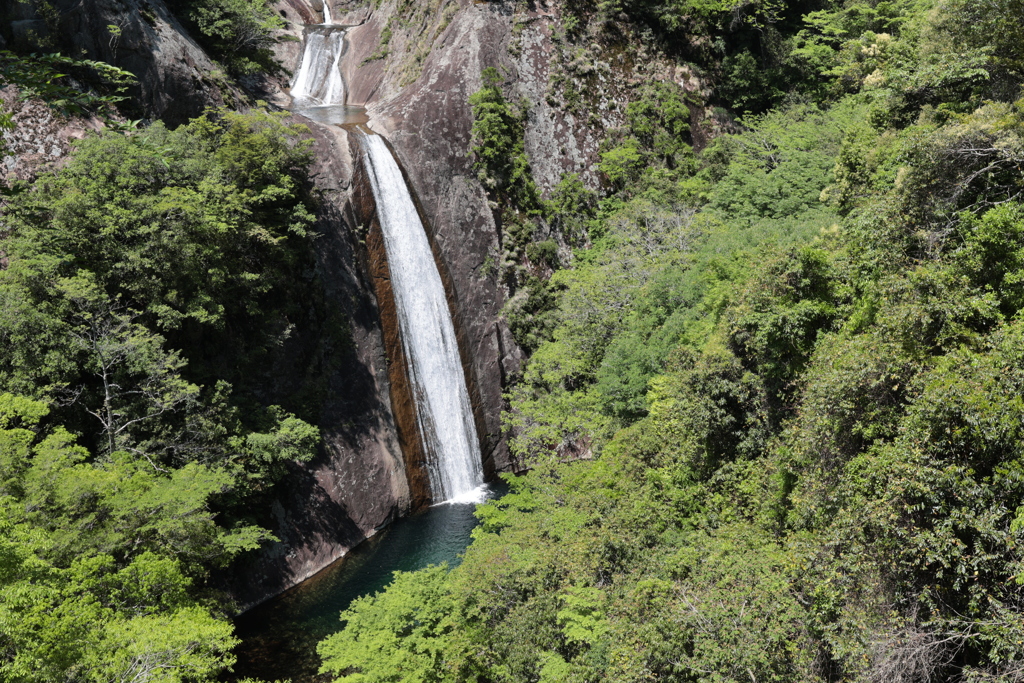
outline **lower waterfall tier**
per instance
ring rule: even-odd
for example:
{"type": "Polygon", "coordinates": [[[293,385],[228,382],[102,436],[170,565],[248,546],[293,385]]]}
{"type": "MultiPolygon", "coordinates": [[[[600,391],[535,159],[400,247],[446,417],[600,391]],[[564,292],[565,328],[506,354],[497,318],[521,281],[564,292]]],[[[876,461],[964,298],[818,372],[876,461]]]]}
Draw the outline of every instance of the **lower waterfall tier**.
{"type": "Polygon", "coordinates": [[[470,497],[483,483],[482,461],[470,400],[454,327],[443,284],[421,220],[400,168],[382,137],[371,135],[360,138],[364,161],[373,191],[385,246],[404,352],[416,407],[419,434],[425,448],[433,500],[439,502],[470,497]]]}

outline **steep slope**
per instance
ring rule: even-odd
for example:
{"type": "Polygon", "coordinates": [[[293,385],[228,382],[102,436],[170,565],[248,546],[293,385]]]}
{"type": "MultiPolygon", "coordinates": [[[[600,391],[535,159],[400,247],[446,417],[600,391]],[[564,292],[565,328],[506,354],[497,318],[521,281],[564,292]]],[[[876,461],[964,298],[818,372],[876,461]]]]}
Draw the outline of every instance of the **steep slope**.
{"type": "Polygon", "coordinates": [[[186,32],[162,0],[57,0],[51,3],[27,2],[5,3],[0,10],[0,34],[12,48],[24,51],[41,50],[50,51],[59,50],[66,54],[102,61],[134,73],[138,83],[130,92],[138,114],[176,124],[197,116],[208,106],[240,104],[244,97],[239,88],[232,83],[186,32]]]}
{"type": "Polygon", "coordinates": [[[300,367],[287,367],[278,372],[283,382],[318,384],[322,397],[319,418],[324,449],[314,461],[293,468],[267,519],[279,541],[231,569],[228,580],[236,597],[244,606],[258,602],[304,580],[340,557],[395,518],[409,512],[413,503],[391,404],[388,365],[380,323],[380,314],[370,281],[370,271],[348,203],[353,170],[345,131],[305,121],[314,140],[314,164],[312,170],[321,198],[317,219],[317,279],[322,283],[324,300],[337,308],[347,325],[348,342],[332,346],[323,331],[298,331],[299,343],[316,346],[323,358],[327,375],[314,378],[300,367]]]}
{"type": "MultiPolygon", "coordinates": [[[[547,196],[566,173],[578,173],[589,188],[599,185],[596,164],[606,132],[620,125],[634,86],[654,74],[694,90],[700,84],[655,56],[645,60],[614,59],[614,45],[599,48],[585,59],[589,66],[567,62],[566,19],[559,3],[532,6],[452,0],[427,3],[397,2],[332,4],[333,20],[352,26],[341,66],[352,105],[366,105],[371,127],[389,139],[417,197],[441,273],[446,280],[488,475],[514,468],[501,422],[504,389],[519,372],[523,354],[503,312],[509,298],[524,287],[509,268],[546,274],[538,264],[517,264],[500,206],[483,186],[472,157],[473,115],[469,96],[482,88],[481,71],[496,66],[507,77],[504,86],[509,101],[523,101],[526,148],[540,191],[547,196]],[[586,91],[587,108],[569,101],[568,91],[586,91]]],[[[333,369],[316,380],[323,385],[319,423],[325,444],[321,457],[309,465],[296,466],[288,486],[265,516],[280,541],[238,570],[234,592],[247,605],[304,579],[425,497],[415,472],[406,473],[396,428],[380,313],[372,291],[373,261],[360,242],[366,218],[352,195],[351,141],[345,130],[307,122],[315,145],[314,181],[321,198],[317,216],[319,273],[325,299],[336,302],[351,328],[352,349],[333,349],[317,330],[299,330],[290,345],[295,361],[282,361],[268,371],[277,378],[265,393],[276,400],[300,391],[310,372],[303,359],[332,357],[333,369]]],[[[91,0],[58,5],[55,17],[32,3],[4,8],[0,33],[9,44],[25,50],[40,45],[57,46],[129,69],[139,77],[132,101],[139,114],[176,124],[212,105],[242,103],[242,92],[185,32],[163,2],[91,0]]],[[[286,73],[298,61],[304,24],[322,21],[322,6],[302,0],[282,0],[273,7],[285,19],[274,50],[286,73]]],[[[264,80],[259,87],[277,103],[287,104],[286,75],[264,80]]],[[[557,239],[568,254],[564,237],[541,220],[529,240],[557,239]]]]}
{"type": "MultiPolygon", "coordinates": [[[[701,82],[657,57],[636,64],[631,60],[570,77],[573,87],[588,90],[601,115],[591,116],[551,95],[553,81],[568,74],[558,41],[565,30],[559,4],[526,6],[453,0],[419,4],[384,2],[377,6],[331,3],[333,21],[350,26],[340,67],[345,79],[349,105],[366,106],[372,129],[387,137],[416,195],[442,276],[446,279],[488,475],[515,467],[501,423],[504,391],[518,374],[523,356],[502,310],[513,292],[502,264],[507,247],[500,210],[481,183],[471,157],[473,115],[468,98],[482,87],[481,71],[498,66],[506,76],[510,100],[523,100],[529,119],[525,141],[534,174],[543,192],[551,191],[566,173],[578,172],[589,187],[597,187],[596,161],[606,132],[622,124],[625,106],[637,84],[652,77],[674,79],[686,90],[699,90],[701,82]]],[[[292,38],[277,47],[279,60],[298,59],[302,22],[323,19],[319,5],[292,0],[277,5],[290,24],[283,31],[292,38]]],[[[289,577],[301,577],[321,559],[344,552],[345,542],[333,549],[311,550],[323,537],[298,534],[288,546],[291,558],[308,557],[300,572],[294,559],[287,560],[289,577]]],[[[353,221],[344,230],[356,235],[355,227],[372,225],[373,217],[365,192],[353,194],[344,215],[353,221]]],[[[422,497],[423,480],[417,473],[414,430],[409,422],[404,439],[413,501],[422,497]]],[[[365,243],[371,247],[367,266],[372,277],[387,278],[377,265],[384,256],[373,248],[375,231],[371,229],[365,243]]],[[[396,405],[400,415],[410,412],[401,399],[379,392],[378,405],[396,405]]],[[[337,127],[331,131],[340,144],[356,150],[350,135],[337,127]]],[[[302,517],[300,498],[295,498],[287,513],[290,520],[302,517]]],[[[401,349],[395,344],[387,355],[396,360],[401,349]]],[[[695,121],[704,113],[695,108],[695,121]]]]}
{"type": "MultiPolygon", "coordinates": [[[[306,121],[315,148],[311,176],[319,199],[316,218],[318,270],[309,274],[317,300],[330,301],[346,329],[342,334],[330,328],[330,320],[296,331],[265,371],[263,401],[290,402],[289,396],[315,395],[323,443],[321,454],[311,463],[295,464],[271,507],[255,514],[280,539],[221,577],[241,605],[251,604],[293,585],[325,566],[386,523],[409,510],[411,502],[390,405],[386,364],[376,307],[351,219],[345,216],[352,167],[344,132],[306,121]]],[[[57,15],[46,14],[35,4],[4,5],[1,27],[7,45],[20,51],[56,48],[115,64],[136,74],[139,79],[123,109],[130,114],[178,124],[212,106],[241,104],[244,95],[188,35],[163,3],[113,3],[101,1],[59,5],[57,15]]],[[[63,116],[37,101],[20,102],[14,89],[4,91],[14,116],[15,129],[5,134],[9,155],[4,162],[8,178],[29,179],[51,167],[61,167],[71,147],[68,141],[104,127],[100,120],[63,116]]],[[[297,1],[288,6],[292,12],[310,12],[297,1]]]]}

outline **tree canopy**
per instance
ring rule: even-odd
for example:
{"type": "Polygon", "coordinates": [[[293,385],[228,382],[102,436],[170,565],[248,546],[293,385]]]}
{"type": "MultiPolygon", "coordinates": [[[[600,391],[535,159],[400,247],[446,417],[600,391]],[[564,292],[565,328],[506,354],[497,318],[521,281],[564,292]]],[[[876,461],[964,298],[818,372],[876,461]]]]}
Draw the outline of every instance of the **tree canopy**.
{"type": "Polygon", "coordinates": [[[397,576],[394,585],[341,614],[343,630],[320,645],[325,669],[344,680],[526,681],[1019,681],[1024,674],[1024,604],[1021,600],[1022,487],[1021,262],[1024,234],[1020,140],[1024,111],[1016,5],[1005,2],[850,2],[821,3],[601,3],[600,12],[642,22],[671,37],[702,29],[726,38],[717,91],[742,113],[737,126],[693,156],[672,83],[638,86],[622,127],[609,134],[600,161],[605,184],[597,206],[554,204],[555,225],[585,226],[586,238],[568,237],[573,260],[546,279],[547,307],[506,309],[531,352],[505,415],[513,451],[530,473],[508,478],[511,493],[478,509],[479,527],[461,565],[397,576]],[[759,55],[743,45],[743,25],[779,39],[759,55]],[[417,662],[403,679],[388,662],[417,662]],[[401,608],[420,594],[425,611],[401,608]],[[387,642],[387,660],[369,654],[387,642]]]}
{"type": "Polygon", "coordinates": [[[294,276],[311,264],[311,200],[305,176],[308,153],[299,128],[284,123],[279,115],[215,111],[171,132],[158,123],[129,134],[113,131],[82,140],[67,164],[11,196],[3,210],[0,281],[0,525],[0,679],[12,681],[209,680],[233,662],[234,631],[225,618],[227,604],[209,581],[212,572],[272,537],[251,509],[287,471],[287,463],[311,459],[319,444],[319,428],[260,396],[257,366],[266,363],[287,332],[298,290],[316,284],[294,276]]]}

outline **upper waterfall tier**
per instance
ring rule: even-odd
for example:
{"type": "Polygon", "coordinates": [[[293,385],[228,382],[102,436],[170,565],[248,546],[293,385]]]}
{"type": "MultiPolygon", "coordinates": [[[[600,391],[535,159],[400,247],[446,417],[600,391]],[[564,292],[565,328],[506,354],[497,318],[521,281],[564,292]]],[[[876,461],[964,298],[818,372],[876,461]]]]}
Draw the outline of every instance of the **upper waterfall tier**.
{"type": "Polygon", "coordinates": [[[333,24],[333,21],[330,10],[327,0],[324,0],[323,5],[323,10],[324,18],[323,25],[329,25],[333,24]]]}
{"type": "Polygon", "coordinates": [[[345,49],[345,28],[308,27],[302,58],[291,87],[291,95],[294,100],[309,101],[324,104],[344,104],[346,100],[346,91],[340,68],[340,61],[345,49]]]}
{"type": "Polygon", "coordinates": [[[482,489],[483,479],[480,449],[455,331],[442,282],[422,223],[401,171],[382,137],[374,135],[360,138],[364,162],[376,202],[377,213],[382,230],[401,337],[416,406],[419,430],[427,454],[429,478],[435,502],[467,501],[482,489]]]}

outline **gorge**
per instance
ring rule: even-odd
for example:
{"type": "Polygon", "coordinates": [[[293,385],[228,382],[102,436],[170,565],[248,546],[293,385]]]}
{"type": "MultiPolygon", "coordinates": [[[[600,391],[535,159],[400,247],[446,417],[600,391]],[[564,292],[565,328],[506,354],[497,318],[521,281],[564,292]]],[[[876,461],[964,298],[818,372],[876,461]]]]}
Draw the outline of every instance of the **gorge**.
{"type": "Polygon", "coordinates": [[[376,534],[373,539],[282,595],[236,618],[241,642],[234,676],[256,676],[267,680],[286,677],[297,683],[314,680],[320,664],[314,653],[317,642],[339,630],[337,614],[357,598],[384,588],[394,571],[411,571],[442,562],[454,567],[468,543],[474,526],[473,505],[486,499],[492,490],[484,485],[480,449],[454,327],[445,290],[417,208],[403,174],[384,139],[352,123],[352,108],[346,106],[340,61],[345,49],[345,28],[331,26],[326,4],[324,24],[306,27],[302,57],[290,90],[293,110],[305,114],[315,105],[315,121],[343,124],[355,138],[363,170],[368,179],[382,236],[390,293],[393,297],[402,352],[393,362],[402,363],[412,396],[418,435],[429,480],[429,498],[435,506],[376,534]]]}
{"type": "Polygon", "coordinates": [[[345,28],[332,27],[329,8],[325,3],[323,24],[305,27],[305,45],[290,91],[293,110],[323,123],[343,124],[355,138],[358,157],[369,183],[382,236],[390,293],[393,297],[402,354],[392,362],[404,363],[414,405],[416,427],[428,474],[430,499],[436,507],[395,524],[303,583],[235,619],[241,638],[234,676],[256,676],[267,680],[286,677],[297,683],[314,680],[320,664],[314,650],[320,640],[340,630],[337,614],[348,607],[352,600],[379,590],[389,582],[393,571],[414,571],[435,563],[456,566],[476,524],[472,514],[472,505],[483,501],[492,490],[484,485],[480,448],[448,300],[424,227],[404,176],[384,138],[353,123],[352,108],[347,106],[340,62],[345,50],[345,28]]]}
{"type": "MultiPolygon", "coordinates": [[[[503,378],[516,367],[519,352],[498,312],[502,301],[495,270],[485,275],[481,266],[498,247],[498,236],[484,196],[464,196],[471,187],[456,175],[440,186],[436,183],[467,163],[457,135],[423,136],[402,130],[388,112],[394,99],[379,101],[388,83],[366,54],[382,25],[359,11],[338,17],[334,25],[306,21],[292,33],[305,38],[301,51],[292,53],[298,65],[292,82],[293,110],[329,127],[322,136],[332,140],[329,147],[316,146],[317,162],[348,191],[330,198],[344,224],[327,228],[351,240],[361,225],[367,250],[361,257],[362,246],[347,247],[356,258],[349,266],[378,303],[384,353],[359,345],[376,381],[375,405],[387,409],[392,441],[379,456],[346,439],[344,449],[363,461],[375,479],[359,481],[360,470],[348,463],[314,475],[329,498],[342,504],[357,528],[331,539],[322,521],[308,520],[313,511],[297,496],[284,503],[275,531],[284,544],[253,563],[239,583],[247,605],[298,582],[340,557],[361,536],[371,535],[394,518],[433,500],[462,496],[471,501],[485,476],[510,468],[505,441],[500,435],[499,419],[503,378]],[[400,201],[405,193],[403,172],[391,167],[391,184],[401,180],[403,187],[380,186],[380,160],[372,166],[355,122],[387,134],[398,153],[411,153],[410,180],[420,191],[417,205],[406,195],[404,215],[385,222],[379,194],[386,191],[400,201]],[[435,261],[443,273],[432,273],[433,295],[422,305],[440,313],[449,308],[455,320],[425,328],[445,355],[423,354],[424,346],[410,345],[405,327],[425,323],[394,285],[414,272],[420,287],[428,281],[418,275],[435,261]],[[389,269],[396,238],[388,229],[423,215],[428,233],[418,226],[419,265],[409,264],[408,274],[389,269]],[[436,467],[435,458],[445,450],[453,448],[466,463],[455,480],[436,467]],[[465,377],[457,394],[439,395],[433,385],[437,377],[454,373],[465,377]],[[430,141],[448,147],[438,151],[410,150],[408,144],[430,141]],[[434,406],[435,416],[416,410],[417,397],[434,406]],[[377,463],[383,454],[388,469],[384,479],[377,463]],[[446,167],[438,174],[429,170],[439,163],[446,167]]],[[[433,116],[446,110],[424,101],[413,106],[433,116]]],[[[453,113],[450,123],[465,125],[465,113],[453,113]]],[[[472,33],[476,19],[461,26],[472,33]]],[[[466,103],[454,101],[450,105],[465,111],[466,103]]],[[[473,67],[459,64],[460,73],[473,67]]]]}
{"type": "Polygon", "coordinates": [[[15,683],[266,683],[267,678],[370,683],[723,683],[1018,683],[1024,680],[1024,39],[1024,0],[325,0],[22,0],[0,4],[0,681],[15,683]]]}

